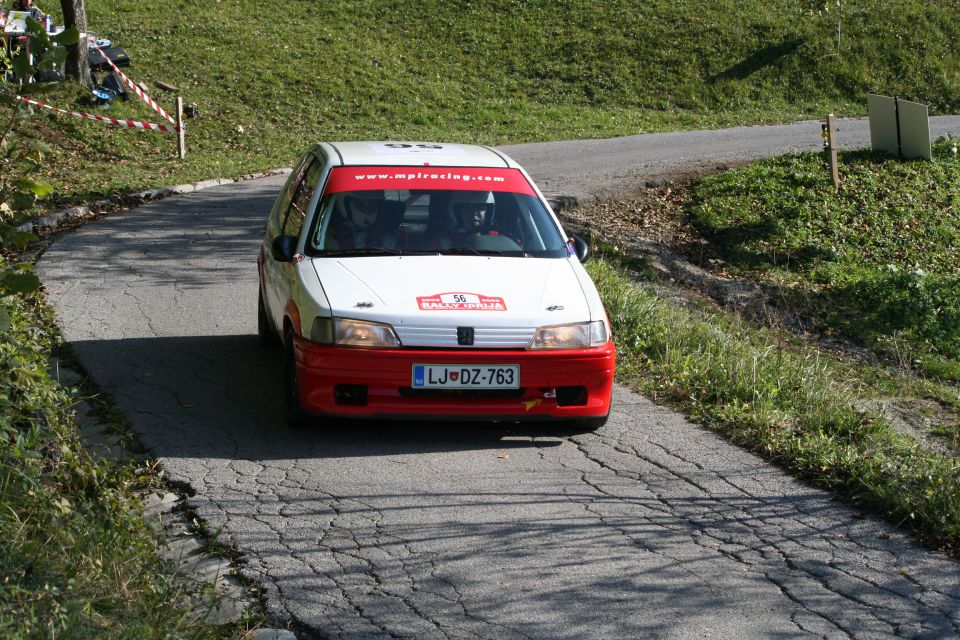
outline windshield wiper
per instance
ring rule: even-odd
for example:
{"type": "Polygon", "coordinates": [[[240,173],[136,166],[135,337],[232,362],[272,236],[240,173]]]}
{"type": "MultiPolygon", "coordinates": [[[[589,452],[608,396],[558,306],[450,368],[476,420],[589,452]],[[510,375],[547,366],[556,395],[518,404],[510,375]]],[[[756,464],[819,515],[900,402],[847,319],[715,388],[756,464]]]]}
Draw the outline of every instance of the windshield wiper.
{"type": "Polygon", "coordinates": [[[399,250],[376,247],[362,247],[364,248],[341,249],[336,249],[322,250],[317,257],[338,256],[342,257],[355,256],[387,256],[400,255],[403,253],[399,250]]]}
{"type": "Polygon", "coordinates": [[[438,252],[442,255],[467,255],[490,256],[502,256],[506,254],[502,251],[496,250],[482,250],[473,248],[461,247],[453,248],[441,250],[438,252]]]}

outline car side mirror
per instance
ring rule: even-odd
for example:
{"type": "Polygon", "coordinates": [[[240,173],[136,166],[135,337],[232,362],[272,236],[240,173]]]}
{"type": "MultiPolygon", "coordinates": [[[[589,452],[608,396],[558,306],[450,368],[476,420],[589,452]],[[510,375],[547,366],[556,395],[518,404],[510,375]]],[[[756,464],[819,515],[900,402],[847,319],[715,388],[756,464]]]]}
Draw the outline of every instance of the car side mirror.
{"type": "Polygon", "coordinates": [[[281,235],[274,240],[272,247],[272,254],[274,259],[279,262],[291,262],[295,253],[297,241],[297,236],[281,235]]]}
{"type": "Polygon", "coordinates": [[[581,263],[585,262],[589,259],[590,253],[589,245],[581,237],[574,235],[572,239],[576,256],[581,263]]]}

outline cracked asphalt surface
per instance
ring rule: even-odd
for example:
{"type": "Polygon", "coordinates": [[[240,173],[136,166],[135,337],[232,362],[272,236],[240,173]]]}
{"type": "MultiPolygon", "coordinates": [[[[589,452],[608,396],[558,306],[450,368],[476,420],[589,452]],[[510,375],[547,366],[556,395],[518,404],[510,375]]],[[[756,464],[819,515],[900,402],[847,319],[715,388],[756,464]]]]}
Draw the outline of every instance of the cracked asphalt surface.
{"type": "MultiPolygon", "coordinates": [[[[57,240],[44,255],[38,268],[64,334],[88,373],[116,402],[171,479],[191,491],[190,506],[215,529],[221,528],[246,555],[243,573],[265,586],[269,611],[306,638],[532,638],[957,637],[960,633],[960,564],[916,545],[898,528],[847,507],[684,418],[618,386],[611,421],[597,433],[567,437],[543,427],[437,423],[330,423],[303,432],[287,429],[280,416],[280,352],[259,348],[256,337],[256,255],[263,223],[284,176],[217,187],[161,201],[95,222],[57,240]]],[[[562,165],[578,147],[593,160],[592,142],[506,148],[552,191],[582,198],[642,187],[636,180],[686,166],[646,137],[610,142],[625,146],[612,167],[579,173],[562,165]],[[648,165],[647,152],[667,159],[648,165]]],[[[805,123],[795,144],[778,128],[751,128],[768,139],[765,154],[802,145],[816,123],[805,123]]]]}

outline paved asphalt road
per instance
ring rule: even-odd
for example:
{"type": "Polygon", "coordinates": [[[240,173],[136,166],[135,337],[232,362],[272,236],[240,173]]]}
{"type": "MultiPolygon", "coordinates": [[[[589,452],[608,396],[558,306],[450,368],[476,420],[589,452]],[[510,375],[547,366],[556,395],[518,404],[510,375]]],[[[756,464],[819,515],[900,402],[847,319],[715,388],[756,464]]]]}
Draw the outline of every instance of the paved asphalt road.
{"type": "MultiPolygon", "coordinates": [[[[605,140],[568,141],[507,146],[502,148],[532,173],[542,191],[548,194],[572,197],[583,203],[643,188],[646,180],[674,175],[679,172],[694,172],[754,160],[771,155],[822,150],[821,125],[817,120],[785,125],[740,127],[706,132],[696,131],[648,134],[605,140]]],[[[838,144],[843,148],[870,147],[869,125],[865,119],[839,119],[837,126],[838,144]]],[[[960,116],[930,117],[930,136],[935,139],[946,134],[960,136],[960,116]]]]}
{"type": "MultiPolygon", "coordinates": [[[[58,240],[41,259],[40,272],[66,338],[94,380],[115,399],[171,479],[189,487],[197,513],[232,538],[247,557],[242,571],[265,586],[270,612],[292,624],[302,638],[533,638],[954,637],[960,633],[960,564],[916,546],[894,527],[845,507],[723,439],[619,387],[611,421],[595,434],[564,438],[542,428],[456,424],[334,424],[307,431],[289,431],[280,418],[280,353],[258,347],[255,335],[256,253],[264,220],[282,176],[213,188],[165,200],[90,224],[58,240]]],[[[552,192],[583,198],[638,188],[645,178],[709,162],[723,162],[819,145],[817,123],[708,133],[663,134],[610,141],[525,145],[508,149],[552,192]]]]}

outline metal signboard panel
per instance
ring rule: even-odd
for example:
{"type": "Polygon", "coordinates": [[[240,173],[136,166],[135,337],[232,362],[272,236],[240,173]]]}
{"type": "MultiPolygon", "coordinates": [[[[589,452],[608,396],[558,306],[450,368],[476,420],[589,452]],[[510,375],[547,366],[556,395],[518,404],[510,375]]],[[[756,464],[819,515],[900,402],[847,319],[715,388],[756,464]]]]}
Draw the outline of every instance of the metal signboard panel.
{"type": "Polygon", "coordinates": [[[869,94],[867,96],[871,143],[872,149],[886,151],[894,155],[899,155],[900,145],[897,123],[897,102],[893,97],[869,94]]]}
{"type": "Polygon", "coordinates": [[[898,99],[897,103],[900,131],[901,156],[906,159],[923,158],[927,160],[932,160],[928,113],[928,105],[898,99]]]}

